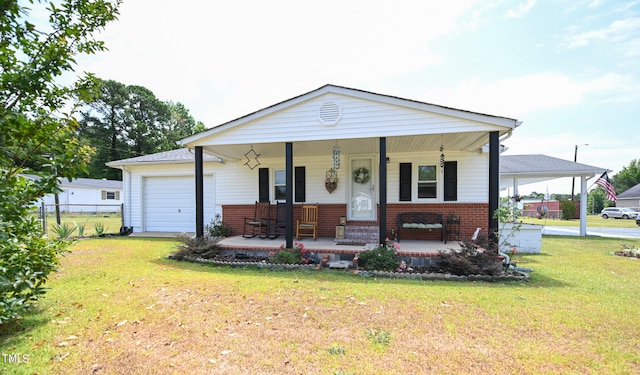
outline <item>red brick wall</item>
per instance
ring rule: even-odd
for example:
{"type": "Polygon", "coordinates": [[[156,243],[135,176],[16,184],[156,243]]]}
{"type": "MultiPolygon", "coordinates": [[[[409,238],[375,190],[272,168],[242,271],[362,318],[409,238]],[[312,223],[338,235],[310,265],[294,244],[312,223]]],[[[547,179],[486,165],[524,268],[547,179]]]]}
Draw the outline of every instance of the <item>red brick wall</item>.
{"type": "MultiPolygon", "coordinates": [[[[387,204],[387,229],[397,228],[397,214],[405,212],[427,212],[442,213],[444,218],[449,215],[458,215],[461,219],[461,238],[470,238],[478,226],[486,234],[488,204],[451,204],[447,203],[437,204],[408,204],[387,204]]],[[[335,226],[339,224],[340,216],[346,216],[346,204],[320,204],[319,209],[319,236],[333,238],[335,234],[335,226]]],[[[248,205],[223,205],[223,219],[232,228],[234,236],[243,234],[244,217],[253,217],[255,204],[248,205]]],[[[439,230],[428,233],[421,231],[406,231],[402,239],[427,239],[440,240],[439,230]]],[[[346,225],[379,225],[379,221],[348,221],[346,225]]],[[[301,204],[294,204],[294,236],[295,234],[295,220],[300,216],[301,204]]]]}

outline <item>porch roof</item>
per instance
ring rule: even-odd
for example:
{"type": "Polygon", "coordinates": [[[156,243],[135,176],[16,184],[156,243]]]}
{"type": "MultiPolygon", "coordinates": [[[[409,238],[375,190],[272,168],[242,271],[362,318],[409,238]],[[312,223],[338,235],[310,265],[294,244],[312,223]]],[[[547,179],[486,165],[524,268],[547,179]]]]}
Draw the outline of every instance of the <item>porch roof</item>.
{"type": "Polygon", "coordinates": [[[558,178],[569,177],[584,177],[588,179],[601,174],[608,170],[605,168],[588,165],[544,155],[540,154],[535,154],[531,155],[501,155],[500,160],[500,166],[501,188],[503,189],[513,185],[513,179],[518,179],[518,185],[523,185],[545,181],[558,178]]]}
{"type": "Polygon", "coordinates": [[[243,159],[246,152],[254,145],[255,151],[263,157],[284,157],[286,141],[295,143],[295,153],[299,156],[327,155],[337,142],[343,153],[352,154],[376,153],[378,149],[378,137],[387,137],[387,153],[431,150],[436,152],[442,144],[448,150],[460,150],[472,152],[481,152],[481,148],[488,143],[488,132],[497,131],[501,136],[510,132],[521,123],[514,119],[446,107],[418,101],[333,85],[325,85],[315,90],[273,105],[183,139],[178,143],[189,148],[201,146],[206,153],[230,160],[243,159]],[[326,113],[322,112],[327,102],[331,107],[326,113]],[[329,124],[325,123],[323,116],[329,116],[329,124]]]}

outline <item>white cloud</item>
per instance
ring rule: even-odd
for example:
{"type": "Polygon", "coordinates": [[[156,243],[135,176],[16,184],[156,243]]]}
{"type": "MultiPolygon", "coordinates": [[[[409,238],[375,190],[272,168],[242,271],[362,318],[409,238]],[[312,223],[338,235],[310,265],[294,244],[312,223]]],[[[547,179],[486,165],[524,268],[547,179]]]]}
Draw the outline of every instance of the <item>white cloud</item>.
{"type": "Polygon", "coordinates": [[[520,18],[524,16],[535,6],[536,2],[536,0],[527,0],[527,1],[514,8],[507,10],[506,16],[509,18],[520,18]]]}
{"type": "Polygon", "coordinates": [[[569,35],[566,39],[567,46],[569,49],[583,47],[587,46],[595,42],[620,43],[634,39],[640,30],[640,17],[633,17],[614,21],[606,27],[575,34],[569,35]]]}
{"type": "Polygon", "coordinates": [[[422,93],[420,97],[428,98],[431,103],[443,105],[485,113],[522,119],[529,113],[533,111],[579,105],[591,99],[602,102],[621,102],[638,101],[640,97],[640,85],[634,82],[633,77],[610,73],[595,77],[574,77],[546,72],[495,81],[482,81],[475,77],[460,82],[454,87],[448,89],[436,88],[422,93]]]}

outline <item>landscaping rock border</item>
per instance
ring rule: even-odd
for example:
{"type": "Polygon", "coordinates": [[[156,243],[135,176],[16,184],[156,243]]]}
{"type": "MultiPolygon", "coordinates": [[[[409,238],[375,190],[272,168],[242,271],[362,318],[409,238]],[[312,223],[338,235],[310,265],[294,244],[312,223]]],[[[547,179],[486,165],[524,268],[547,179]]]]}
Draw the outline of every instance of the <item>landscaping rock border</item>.
{"type": "MultiPolygon", "coordinates": [[[[493,276],[489,275],[458,275],[439,273],[404,273],[394,272],[357,270],[353,273],[360,277],[371,277],[431,281],[473,282],[477,281],[486,282],[521,281],[527,281],[531,278],[528,273],[515,270],[512,270],[502,275],[493,276]]],[[[214,266],[223,266],[235,268],[249,268],[279,270],[315,270],[316,265],[312,264],[275,264],[263,262],[223,261],[186,256],[181,260],[193,263],[206,264],[214,266]]],[[[171,254],[168,259],[176,260],[171,254]]]]}

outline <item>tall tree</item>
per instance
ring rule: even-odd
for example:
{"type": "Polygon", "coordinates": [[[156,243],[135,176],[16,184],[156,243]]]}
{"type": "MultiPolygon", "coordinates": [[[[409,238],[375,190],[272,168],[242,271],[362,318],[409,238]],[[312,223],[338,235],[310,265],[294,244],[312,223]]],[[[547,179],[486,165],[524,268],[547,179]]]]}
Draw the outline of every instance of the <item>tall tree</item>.
{"type": "Polygon", "coordinates": [[[614,186],[616,193],[621,193],[636,185],[640,183],[640,163],[637,159],[633,159],[628,166],[623,167],[623,169],[611,178],[611,182],[614,186]]]}
{"type": "Polygon", "coordinates": [[[30,210],[37,201],[45,195],[59,190],[57,176],[76,177],[86,168],[91,149],[81,145],[77,138],[78,123],[73,117],[76,107],[71,103],[89,99],[94,90],[94,78],[88,74],[73,85],[64,85],[59,82],[60,75],[73,70],[77,54],[92,54],[105,49],[102,42],[92,36],[117,17],[119,1],[97,0],[62,0],[43,5],[39,1],[0,1],[0,130],[0,195],[3,199],[0,208],[0,324],[14,320],[23,314],[45,292],[44,283],[57,264],[59,254],[67,247],[66,243],[43,236],[42,230],[30,210]],[[49,23],[43,26],[30,18],[30,9],[24,5],[46,8],[49,23]],[[37,173],[41,178],[34,181],[23,177],[23,173],[37,173]]]}
{"type": "Polygon", "coordinates": [[[106,162],[125,158],[131,155],[127,152],[128,146],[124,135],[125,129],[125,123],[128,98],[128,92],[125,85],[112,80],[100,81],[100,89],[99,94],[91,103],[91,111],[86,111],[81,114],[81,126],[80,133],[88,144],[97,149],[92,158],[87,175],[111,179],[120,179],[120,172],[106,166],[106,162]]]}
{"type": "Polygon", "coordinates": [[[134,85],[129,86],[112,80],[101,81],[100,95],[87,105],[80,120],[83,125],[80,134],[86,144],[94,145],[97,149],[87,176],[94,178],[120,179],[121,171],[106,167],[106,162],[171,150],[178,148],[177,141],[205,128],[201,122],[197,123],[183,104],[179,103],[161,101],[147,88],[134,85]]]}

